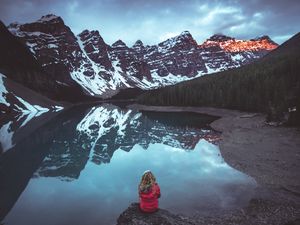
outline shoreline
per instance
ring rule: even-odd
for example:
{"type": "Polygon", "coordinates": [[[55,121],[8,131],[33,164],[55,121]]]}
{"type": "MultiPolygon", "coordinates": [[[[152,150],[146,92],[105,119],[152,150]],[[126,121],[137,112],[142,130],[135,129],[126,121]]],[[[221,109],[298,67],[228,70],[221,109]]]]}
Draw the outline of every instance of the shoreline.
{"type": "Polygon", "coordinates": [[[279,185],[286,184],[298,186],[300,195],[300,165],[300,144],[300,129],[289,127],[275,127],[265,124],[265,115],[258,113],[250,113],[231,110],[207,107],[186,107],[164,106],[149,106],[134,104],[127,107],[133,109],[143,111],[170,112],[191,112],[221,117],[213,122],[209,125],[216,130],[222,132],[219,145],[222,155],[227,163],[234,168],[243,172],[253,177],[261,185],[279,185]],[[277,172],[275,178],[273,171],[268,170],[263,167],[275,167],[282,170],[277,172]],[[282,154],[285,158],[284,164],[277,159],[282,159],[282,154]],[[291,167],[286,167],[286,163],[292,163],[291,167]],[[254,166],[261,164],[259,170],[254,166]],[[264,173],[264,175],[257,174],[257,172],[264,173]],[[278,176],[283,172],[285,176],[278,176]],[[247,163],[250,159],[252,164],[247,163]],[[284,153],[278,150],[285,150],[284,153]],[[247,155],[247,159],[242,157],[247,155]]]}
{"type": "MultiPolygon", "coordinates": [[[[265,124],[265,115],[258,113],[251,113],[225,109],[208,107],[188,107],[166,106],[150,106],[135,104],[127,106],[127,108],[141,111],[170,112],[191,112],[221,117],[213,122],[209,125],[216,130],[222,132],[219,144],[221,153],[225,161],[232,167],[254,178],[258,185],[256,192],[253,198],[245,208],[230,214],[232,218],[239,218],[241,224],[250,224],[251,218],[249,219],[248,211],[255,215],[254,218],[263,218],[260,223],[277,224],[284,224],[287,222],[296,221],[295,225],[300,222],[300,135],[300,129],[292,127],[276,127],[265,124]]],[[[228,218],[228,214],[221,216],[220,225],[224,219],[228,218]]],[[[259,221],[254,220],[252,224],[259,224],[259,221]]],[[[202,221],[203,217],[200,216],[196,219],[202,221]]],[[[207,222],[213,222],[209,220],[204,220],[207,222]]],[[[216,222],[211,224],[220,224],[216,222]]],[[[230,219],[229,223],[233,222],[230,219]]]]}

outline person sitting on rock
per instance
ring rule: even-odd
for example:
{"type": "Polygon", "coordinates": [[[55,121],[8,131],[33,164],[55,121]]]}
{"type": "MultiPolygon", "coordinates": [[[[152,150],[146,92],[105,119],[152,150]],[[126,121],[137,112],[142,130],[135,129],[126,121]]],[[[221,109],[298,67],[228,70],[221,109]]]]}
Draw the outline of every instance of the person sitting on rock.
{"type": "Polygon", "coordinates": [[[160,198],[160,188],[158,184],[156,183],[156,179],[152,173],[152,172],[148,170],[146,171],[145,171],[142,177],[141,181],[139,185],[139,190],[140,208],[142,212],[150,213],[154,212],[158,210],[158,198],[160,198]]]}

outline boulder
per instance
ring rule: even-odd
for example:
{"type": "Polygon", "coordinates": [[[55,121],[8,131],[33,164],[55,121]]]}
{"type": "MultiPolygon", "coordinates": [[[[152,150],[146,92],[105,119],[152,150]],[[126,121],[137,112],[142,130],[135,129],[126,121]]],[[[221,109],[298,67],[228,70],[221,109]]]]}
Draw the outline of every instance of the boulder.
{"type": "Polygon", "coordinates": [[[196,225],[196,223],[190,219],[179,215],[173,214],[168,211],[163,209],[159,209],[157,212],[149,214],[150,213],[143,213],[139,208],[139,204],[137,203],[132,203],[119,217],[117,221],[117,225],[171,225],[196,225]]]}

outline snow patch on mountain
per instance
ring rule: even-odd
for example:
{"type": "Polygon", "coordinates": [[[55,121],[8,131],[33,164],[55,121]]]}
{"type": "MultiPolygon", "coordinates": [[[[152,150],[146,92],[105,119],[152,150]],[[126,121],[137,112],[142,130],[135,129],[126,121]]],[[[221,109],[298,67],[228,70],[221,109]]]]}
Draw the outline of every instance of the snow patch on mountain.
{"type": "Polygon", "coordinates": [[[11,126],[12,125],[12,121],[9,121],[9,122],[3,125],[0,130],[0,142],[2,149],[2,151],[6,152],[6,151],[14,146],[14,144],[12,142],[12,138],[14,133],[11,126]]]}
{"type": "Polygon", "coordinates": [[[93,71],[93,75],[89,76],[85,75],[86,67],[82,63],[79,69],[71,72],[71,76],[73,80],[74,80],[84,88],[89,94],[93,96],[97,95],[101,96],[107,91],[112,90],[116,90],[121,87],[131,87],[126,80],[122,74],[122,70],[119,66],[120,64],[119,60],[111,60],[113,66],[112,70],[105,70],[104,66],[101,65],[93,61],[89,56],[84,48],[87,43],[82,41],[78,35],[77,41],[82,53],[84,60],[88,62],[91,67],[93,71]],[[102,76],[102,74],[108,75],[105,80],[102,76]]]}
{"type": "Polygon", "coordinates": [[[100,76],[96,76],[95,74],[92,76],[88,76],[84,75],[85,69],[83,65],[81,65],[81,66],[78,70],[74,71],[71,72],[71,76],[74,81],[75,81],[82,87],[91,95],[93,96],[98,94],[101,95],[108,87],[107,88],[106,83],[100,76]]]}
{"type": "Polygon", "coordinates": [[[39,20],[36,21],[42,23],[51,21],[52,20],[58,19],[59,17],[55,15],[51,14],[47,14],[49,15],[42,16],[39,20]]]}
{"type": "Polygon", "coordinates": [[[165,53],[170,49],[177,45],[181,43],[183,39],[192,38],[191,34],[187,31],[185,31],[180,34],[180,35],[170,38],[163,42],[158,45],[158,51],[162,53],[165,53]],[[163,47],[160,47],[161,46],[163,47]]]}
{"type": "Polygon", "coordinates": [[[47,112],[49,112],[49,108],[45,108],[38,105],[32,105],[20,97],[16,96],[15,96],[24,106],[26,108],[22,108],[18,107],[19,111],[20,109],[21,114],[19,117],[19,119],[25,118],[25,119],[21,125],[20,127],[22,127],[24,126],[31,120],[35,117],[38,117],[47,112]]]}
{"type": "Polygon", "coordinates": [[[1,103],[7,106],[11,106],[10,105],[7,101],[5,97],[8,92],[5,86],[4,87],[3,77],[7,77],[6,76],[0,73],[0,103],[1,103]]]}
{"type": "Polygon", "coordinates": [[[236,54],[231,55],[232,60],[235,61],[244,61],[245,59],[243,55],[238,53],[236,54]]]}
{"type": "Polygon", "coordinates": [[[152,82],[151,82],[145,78],[143,80],[133,79],[136,83],[136,86],[140,88],[145,90],[149,90],[153,89],[170,85],[173,85],[177,83],[194,79],[203,75],[205,74],[207,74],[202,71],[198,71],[196,75],[194,77],[190,77],[183,75],[175,75],[171,73],[170,72],[167,76],[163,76],[163,77],[158,75],[157,71],[151,71],[152,78],[152,82]]]}
{"type": "Polygon", "coordinates": [[[52,106],[52,111],[53,111],[57,112],[62,110],[65,108],[61,106],[52,106]]]}
{"type": "Polygon", "coordinates": [[[205,63],[205,66],[207,70],[207,74],[215,73],[218,72],[223,71],[219,68],[213,68],[211,64],[207,63],[205,63]]]}
{"type": "Polygon", "coordinates": [[[110,84],[116,91],[117,87],[121,87],[124,86],[128,88],[133,87],[131,86],[130,86],[126,80],[122,75],[122,70],[119,65],[120,65],[120,61],[118,60],[112,60],[112,65],[114,69],[114,74],[113,72],[112,77],[113,79],[109,82],[110,84]]]}
{"type": "Polygon", "coordinates": [[[36,116],[36,113],[32,112],[28,111],[30,112],[24,113],[20,115],[18,120],[24,119],[23,120],[23,121],[21,125],[20,124],[20,128],[24,126],[36,116]]]}
{"type": "Polygon", "coordinates": [[[32,105],[20,97],[16,96],[15,97],[26,107],[22,110],[24,113],[29,112],[27,113],[31,112],[37,114],[35,113],[42,112],[46,112],[50,110],[48,108],[44,108],[38,105],[32,105]]]}
{"type": "Polygon", "coordinates": [[[152,78],[154,82],[153,86],[163,86],[172,85],[183,81],[188,80],[190,79],[186,76],[182,75],[174,75],[170,73],[166,76],[160,77],[156,71],[154,72],[152,72],[152,78]]]}
{"type": "MultiPolygon", "coordinates": [[[[19,86],[18,90],[18,92],[15,86],[15,90],[10,90],[11,86],[6,87],[5,84],[7,84],[6,81],[4,83],[4,79],[7,80],[6,76],[0,73],[0,104],[2,104],[6,107],[20,115],[21,118],[25,116],[28,118],[24,121],[29,121],[31,118],[40,116],[41,115],[50,111],[54,111],[56,112],[61,110],[65,107],[58,105],[54,105],[47,107],[42,106],[37,104],[30,103],[29,101],[24,99],[24,98],[17,95],[16,92],[22,93],[19,86]],[[7,95],[9,95],[9,98],[7,98],[7,95]]],[[[28,122],[24,122],[24,124],[22,125],[24,125],[28,122]]]]}

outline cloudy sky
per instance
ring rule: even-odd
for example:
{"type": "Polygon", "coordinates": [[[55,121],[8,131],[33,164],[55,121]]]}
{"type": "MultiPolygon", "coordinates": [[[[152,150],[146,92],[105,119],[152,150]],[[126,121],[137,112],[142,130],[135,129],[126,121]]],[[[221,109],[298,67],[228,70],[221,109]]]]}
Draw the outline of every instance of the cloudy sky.
{"type": "Polygon", "coordinates": [[[300,31],[300,0],[294,0],[177,0],[50,0],[0,0],[0,19],[7,25],[12,22],[17,21],[21,23],[32,22],[38,19],[43,15],[51,13],[61,16],[67,25],[71,27],[72,31],[76,34],[80,33],[83,29],[97,29],[107,43],[111,44],[117,40],[121,39],[130,46],[139,38],[146,44],[155,44],[168,38],[177,35],[186,30],[189,30],[198,43],[202,43],[207,38],[216,33],[221,33],[241,39],[249,39],[266,34],[278,43],[282,43],[296,33],[300,31]]]}

